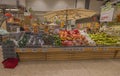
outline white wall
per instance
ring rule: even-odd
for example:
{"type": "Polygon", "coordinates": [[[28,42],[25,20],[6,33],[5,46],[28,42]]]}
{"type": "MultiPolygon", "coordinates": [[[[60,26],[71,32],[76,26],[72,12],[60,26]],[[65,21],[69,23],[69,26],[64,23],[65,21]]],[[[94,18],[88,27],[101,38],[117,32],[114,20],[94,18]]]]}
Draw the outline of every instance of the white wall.
{"type": "MultiPolygon", "coordinates": [[[[17,4],[16,0],[0,0],[0,4],[4,4],[11,5],[17,5],[17,4]]],[[[20,5],[21,5],[25,7],[26,5],[26,0],[19,0],[20,5]]]]}
{"type": "Polygon", "coordinates": [[[103,2],[103,1],[91,0],[90,3],[89,9],[94,10],[98,12],[100,12],[100,7],[102,6],[103,2]]]}
{"type": "MultiPolygon", "coordinates": [[[[70,8],[74,8],[75,6],[75,0],[27,0],[26,4],[27,2],[27,8],[31,8],[35,10],[36,11],[47,11],[56,10],[70,8]]],[[[80,8],[84,8],[85,6],[85,0],[78,0],[78,4],[77,2],[78,6],[76,7],[80,8]]]]}
{"type": "MultiPolygon", "coordinates": [[[[85,0],[78,0],[77,4],[77,8],[85,8],[85,0]]],[[[76,0],[74,0],[74,1],[75,1],[76,0]]]]}
{"type": "MultiPolygon", "coordinates": [[[[20,1],[20,5],[25,6],[28,8],[31,8],[35,10],[36,11],[47,11],[56,10],[70,8],[74,8],[75,6],[75,0],[18,0],[20,1]]],[[[102,5],[103,1],[91,0],[90,1],[90,7],[88,7],[92,10],[94,10],[98,12],[100,11],[100,6],[102,5]]],[[[0,4],[3,4],[16,5],[16,0],[0,0],[0,4]]],[[[85,8],[85,0],[78,0],[77,4],[77,8],[85,8]]]]}
{"type": "Polygon", "coordinates": [[[19,4],[25,7],[26,7],[26,0],[19,0],[19,4]]]}
{"type": "Polygon", "coordinates": [[[16,0],[0,0],[0,4],[4,4],[11,5],[16,5],[16,0]]]}

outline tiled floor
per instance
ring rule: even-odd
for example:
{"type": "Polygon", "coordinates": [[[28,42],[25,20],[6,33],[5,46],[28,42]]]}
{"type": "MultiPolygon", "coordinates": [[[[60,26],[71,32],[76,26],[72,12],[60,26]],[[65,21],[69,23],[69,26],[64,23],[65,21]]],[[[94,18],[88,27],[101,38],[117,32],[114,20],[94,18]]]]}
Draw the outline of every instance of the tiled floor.
{"type": "MultiPolygon", "coordinates": [[[[73,61],[42,61],[26,62],[20,62],[18,66],[14,69],[4,69],[1,63],[0,64],[0,76],[120,76],[120,59],[115,60],[109,59],[111,60],[89,60],[73,61]]],[[[0,50],[0,63],[3,59],[2,58],[2,54],[0,50]]]]}

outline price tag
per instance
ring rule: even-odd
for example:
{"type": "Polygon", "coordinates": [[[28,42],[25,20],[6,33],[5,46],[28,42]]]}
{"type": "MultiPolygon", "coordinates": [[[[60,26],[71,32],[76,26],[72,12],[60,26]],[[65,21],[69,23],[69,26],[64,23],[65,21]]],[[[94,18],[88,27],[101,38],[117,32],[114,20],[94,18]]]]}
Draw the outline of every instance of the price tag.
{"type": "Polygon", "coordinates": [[[24,52],[25,50],[25,48],[21,48],[21,51],[24,52]]]}
{"type": "Polygon", "coordinates": [[[63,48],[64,51],[67,51],[67,48],[63,48]]]}
{"type": "Polygon", "coordinates": [[[73,51],[73,49],[72,48],[68,48],[68,51],[73,51]]]}
{"type": "Polygon", "coordinates": [[[78,51],[84,51],[83,47],[82,47],[78,49],[80,50],[78,51]]]}
{"type": "Polygon", "coordinates": [[[33,52],[37,52],[37,49],[35,48],[32,49],[33,52]]]}
{"type": "Polygon", "coordinates": [[[44,52],[47,52],[48,50],[48,48],[42,48],[43,53],[44,52]]]}
{"type": "Polygon", "coordinates": [[[74,48],[75,51],[79,51],[79,48],[74,48]]]}

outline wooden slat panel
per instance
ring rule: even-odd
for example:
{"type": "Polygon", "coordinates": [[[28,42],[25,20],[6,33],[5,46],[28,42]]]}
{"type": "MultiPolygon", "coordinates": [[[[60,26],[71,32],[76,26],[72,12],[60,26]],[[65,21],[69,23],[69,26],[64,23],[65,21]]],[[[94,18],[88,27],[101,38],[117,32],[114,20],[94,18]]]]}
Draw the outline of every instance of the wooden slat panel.
{"type": "MultiPolygon", "coordinates": [[[[16,49],[21,61],[24,60],[72,60],[87,59],[100,59],[113,58],[115,56],[116,50],[119,50],[119,48],[107,48],[107,50],[104,49],[100,47],[101,48],[97,48],[97,50],[93,50],[93,48],[89,49],[90,48],[85,48],[85,46],[82,50],[80,49],[77,50],[76,48],[71,49],[73,48],[46,48],[48,49],[44,48],[38,48],[37,51],[33,51],[32,48],[27,48],[22,51],[20,49],[16,49]]],[[[116,56],[119,57],[119,54],[116,56]]]]}
{"type": "Polygon", "coordinates": [[[118,51],[115,58],[120,58],[120,51],[118,51]]]}
{"type": "Polygon", "coordinates": [[[21,61],[38,61],[42,60],[42,61],[47,59],[43,58],[28,58],[30,57],[26,58],[21,57],[20,60],[21,61]]]}
{"type": "Polygon", "coordinates": [[[32,60],[46,60],[46,54],[44,53],[32,53],[34,52],[28,53],[29,52],[25,53],[18,53],[20,60],[20,61],[24,60],[26,61],[29,60],[27,61],[32,60]]]}
{"type": "Polygon", "coordinates": [[[19,53],[19,56],[26,57],[40,57],[46,55],[43,53],[19,53]]]}
{"type": "Polygon", "coordinates": [[[70,60],[71,56],[71,54],[69,53],[60,53],[56,52],[58,53],[47,53],[47,60],[70,60]]]}

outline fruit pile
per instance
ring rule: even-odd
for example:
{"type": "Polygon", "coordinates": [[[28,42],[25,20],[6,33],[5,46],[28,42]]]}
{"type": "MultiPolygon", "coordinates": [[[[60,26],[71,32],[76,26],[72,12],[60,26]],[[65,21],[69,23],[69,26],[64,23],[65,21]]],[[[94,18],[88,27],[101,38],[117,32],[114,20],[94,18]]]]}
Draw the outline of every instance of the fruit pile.
{"type": "Polygon", "coordinates": [[[21,47],[21,48],[26,46],[26,45],[28,41],[29,36],[26,34],[25,34],[22,39],[18,42],[19,47],[21,47]]]}
{"type": "Polygon", "coordinates": [[[105,33],[97,33],[95,34],[89,34],[89,35],[91,38],[92,39],[96,42],[97,45],[106,45],[107,46],[114,45],[118,44],[116,43],[119,42],[118,38],[111,36],[110,36],[105,33]]]}
{"type": "Polygon", "coordinates": [[[61,40],[59,36],[60,35],[53,35],[54,39],[54,45],[57,46],[61,46],[61,40]]]}
{"type": "Polygon", "coordinates": [[[60,39],[62,40],[62,45],[65,46],[83,46],[88,45],[88,41],[84,35],[83,37],[82,33],[81,35],[79,31],[75,29],[76,30],[66,31],[68,30],[63,30],[59,32],[60,39]]]}
{"type": "Polygon", "coordinates": [[[51,35],[44,35],[46,36],[42,36],[44,37],[42,38],[44,42],[45,45],[53,45],[54,41],[54,37],[51,35]]]}

